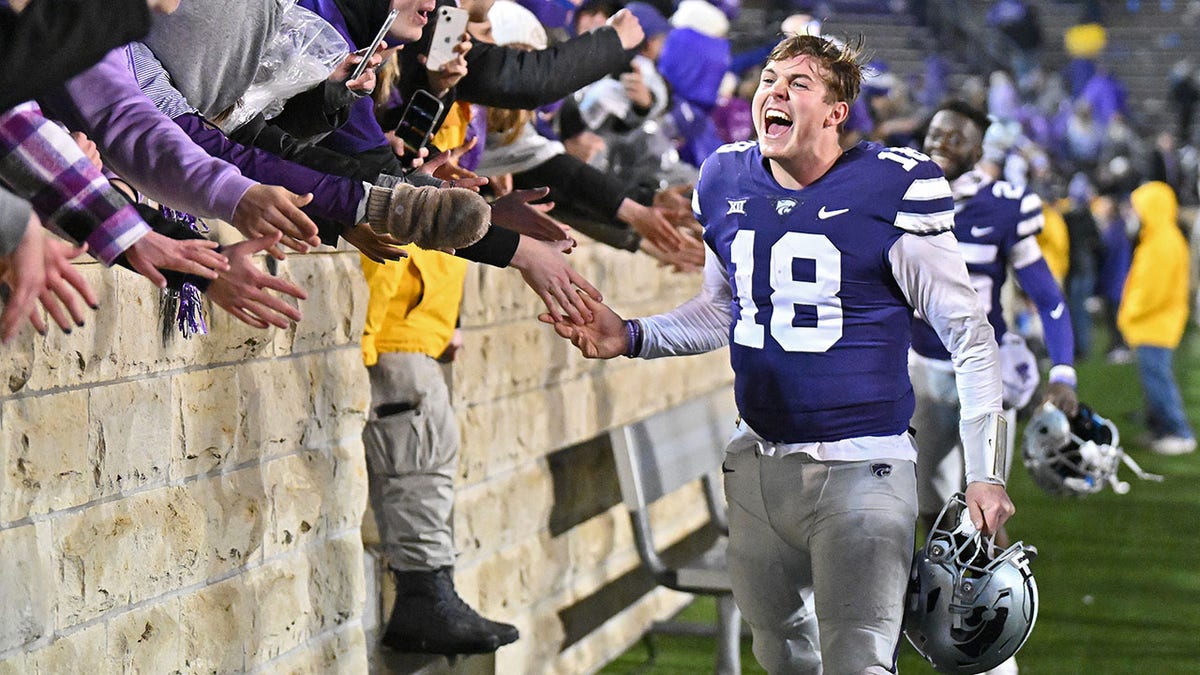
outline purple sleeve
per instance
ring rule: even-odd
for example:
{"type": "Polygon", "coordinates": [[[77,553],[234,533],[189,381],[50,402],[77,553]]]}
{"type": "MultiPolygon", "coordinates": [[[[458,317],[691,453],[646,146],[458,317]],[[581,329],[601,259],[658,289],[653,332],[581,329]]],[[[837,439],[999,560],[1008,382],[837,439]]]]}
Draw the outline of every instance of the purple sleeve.
{"type": "Polygon", "coordinates": [[[52,222],[72,239],[87,242],[93,255],[110,266],[120,254],[151,230],[132,207],[84,155],[70,136],[58,126],[44,117],[36,104],[26,103],[0,114],[0,174],[18,195],[28,200],[44,222],[52,222]]]}
{"type": "Polygon", "coordinates": [[[140,191],[156,201],[197,216],[219,218],[232,222],[237,203],[255,182],[243,176],[235,166],[211,156],[198,146],[142,93],[129,67],[129,59],[126,47],[112,51],[96,65],[66,83],[66,105],[53,107],[52,113],[88,134],[99,147],[106,162],[140,191]]]}
{"type": "Polygon", "coordinates": [[[357,210],[366,193],[362,181],[322,173],[279,157],[259,148],[244,146],[229,139],[222,131],[206,123],[198,114],[184,114],[175,118],[174,122],[198,145],[211,154],[235,165],[246,176],[267,184],[282,186],[297,194],[313,193],[313,201],[301,209],[310,215],[327,218],[344,227],[353,226],[357,220],[357,210]]]}
{"type": "Polygon", "coordinates": [[[1033,263],[1015,270],[1015,275],[1021,287],[1037,306],[1042,323],[1046,347],[1053,364],[1074,366],[1074,340],[1070,316],[1061,290],[1044,259],[1039,259],[1033,263]]]}

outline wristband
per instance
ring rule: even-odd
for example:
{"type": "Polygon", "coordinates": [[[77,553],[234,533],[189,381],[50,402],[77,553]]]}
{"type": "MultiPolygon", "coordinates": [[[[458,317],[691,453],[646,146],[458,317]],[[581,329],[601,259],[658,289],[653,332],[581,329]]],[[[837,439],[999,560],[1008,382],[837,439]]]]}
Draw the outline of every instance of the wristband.
{"type": "Polygon", "coordinates": [[[625,325],[627,340],[627,348],[624,355],[628,358],[634,358],[640,353],[642,345],[642,331],[640,323],[636,320],[626,320],[625,325]]]}
{"type": "Polygon", "coordinates": [[[1077,384],[1076,371],[1071,365],[1060,364],[1052,367],[1049,372],[1048,377],[1048,381],[1052,383],[1062,383],[1067,385],[1074,389],[1077,384]]]}

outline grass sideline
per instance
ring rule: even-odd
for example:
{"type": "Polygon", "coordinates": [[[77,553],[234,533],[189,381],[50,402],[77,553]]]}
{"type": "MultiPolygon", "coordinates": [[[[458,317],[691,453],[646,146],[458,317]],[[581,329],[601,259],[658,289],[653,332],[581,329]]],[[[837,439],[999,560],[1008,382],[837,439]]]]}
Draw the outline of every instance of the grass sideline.
{"type": "MultiPolygon", "coordinates": [[[[1032,565],[1039,588],[1040,610],[1035,629],[1018,656],[1021,675],[1200,674],[1200,497],[1200,452],[1173,458],[1154,455],[1138,442],[1145,430],[1140,421],[1141,391],[1134,364],[1109,365],[1101,355],[1078,364],[1080,399],[1119,426],[1123,448],[1148,471],[1166,476],[1164,483],[1142,482],[1124,467],[1119,476],[1132,484],[1129,494],[1118,495],[1109,490],[1082,500],[1052,498],[1033,485],[1017,458],[1010,481],[1010,492],[1019,509],[1009,528],[1013,537],[1039,547],[1040,556],[1032,565]]],[[[712,671],[715,648],[712,638],[657,636],[639,642],[599,672],[611,675],[695,675],[712,671]]],[[[1200,427],[1200,337],[1192,330],[1176,353],[1175,368],[1192,423],[1200,427]]],[[[922,675],[936,672],[904,640],[898,670],[906,675],[922,675]]],[[[679,618],[711,622],[716,608],[710,599],[699,598],[679,618]]],[[[762,673],[745,638],[742,651],[743,673],[762,673]]],[[[1097,345],[1105,344],[1104,334],[1093,335],[1097,345]]]]}

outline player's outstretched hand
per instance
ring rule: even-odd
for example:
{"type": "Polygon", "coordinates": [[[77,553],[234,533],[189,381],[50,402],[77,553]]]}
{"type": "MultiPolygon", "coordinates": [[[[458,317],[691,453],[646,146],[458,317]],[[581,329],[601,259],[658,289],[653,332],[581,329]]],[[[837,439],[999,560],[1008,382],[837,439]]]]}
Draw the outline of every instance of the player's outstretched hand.
{"type": "Polygon", "coordinates": [[[374,262],[382,264],[408,257],[408,253],[401,248],[405,243],[386,233],[376,233],[369,224],[364,222],[346,230],[341,234],[342,238],[355,247],[365,256],[374,262]]]}
{"type": "Polygon", "coordinates": [[[968,484],[965,495],[971,519],[976,528],[985,535],[992,535],[997,533],[1004,524],[1015,512],[1015,507],[1009,498],[1003,485],[976,481],[968,484]]]}
{"type": "MultiPolygon", "coordinates": [[[[270,235],[274,230],[283,233],[282,245],[302,253],[307,251],[309,246],[320,246],[317,225],[300,209],[312,201],[312,194],[297,195],[282,187],[259,184],[248,189],[236,206],[232,224],[249,240],[270,235]]],[[[276,247],[270,252],[276,258],[283,259],[282,253],[276,247]]]]}
{"type": "Polygon", "coordinates": [[[220,271],[229,270],[229,262],[222,254],[216,251],[217,242],[201,239],[176,240],[153,231],[141,238],[126,250],[126,257],[132,268],[160,288],[165,288],[167,281],[160,271],[167,269],[214,280],[220,271]]]}
{"type": "Polygon", "coordinates": [[[259,268],[253,256],[275,245],[280,241],[281,234],[277,232],[270,235],[240,242],[224,249],[231,267],[211,283],[206,293],[212,301],[246,324],[262,329],[270,325],[286,329],[291,321],[298,321],[302,318],[300,310],[266,291],[274,290],[298,299],[306,299],[306,293],[297,285],[269,274],[259,268]]]}
{"type": "Polygon", "coordinates": [[[588,281],[580,275],[567,263],[563,254],[575,243],[571,240],[544,242],[521,234],[517,250],[514,254],[510,266],[517,268],[528,286],[541,298],[549,313],[545,315],[561,322],[563,314],[573,323],[582,323],[591,318],[591,311],[584,299],[584,295],[598,302],[602,300],[600,292],[588,281]]]}
{"type": "Polygon", "coordinates": [[[579,323],[564,320],[561,316],[549,313],[539,315],[539,320],[552,325],[558,335],[571,341],[586,358],[609,359],[626,353],[628,346],[628,338],[623,319],[606,305],[586,294],[579,294],[592,317],[587,322],[579,323]]]}
{"type": "Polygon", "coordinates": [[[1069,419],[1075,417],[1078,412],[1079,403],[1077,394],[1074,388],[1062,382],[1052,382],[1048,384],[1044,401],[1049,402],[1062,411],[1069,419]]]}

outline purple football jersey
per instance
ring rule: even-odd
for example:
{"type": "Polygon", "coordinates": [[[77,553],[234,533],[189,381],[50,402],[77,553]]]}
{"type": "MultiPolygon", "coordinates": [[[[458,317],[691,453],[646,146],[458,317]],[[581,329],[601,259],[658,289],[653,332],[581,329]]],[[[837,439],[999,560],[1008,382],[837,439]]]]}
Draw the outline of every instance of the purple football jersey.
{"type": "Polygon", "coordinates": [[[906,232],[931,236],[953,227],[953,202],[941,169],[918,151],[863,142],[845,152],[824,176],[799,191],[782,188],[767,169],[756,142],[725,145],[704,162],[696,191],[696,214],[705,227],[705,239],[723,265],[732,290],[731,356],[739,411],[754,430],[770,441],[790,443],[832,441],[858,437],[894,435],[905,432],[915,403],[907,372],[911,309],[895,280],[889,258],[890,247],[906,232]]]}
{"type": "MultiPolygon", "coordinates": [[[[959,249],[966,263],[970,277],[999,342],[1007,330],[1000,299],[1001,289],[1007,279],[1013,248],[1022,240],[1040,233],[1044,223],[1041,198],[1026,189],[1004,181],[999,181],[980,187],[977,193],[959,204],[956,209],[954,233],[959,242],[959,249]]],[[[913,350],[929,358],[948,360],[950,355],[932,328],[921,319],[913,319],[913,350]]]]}

